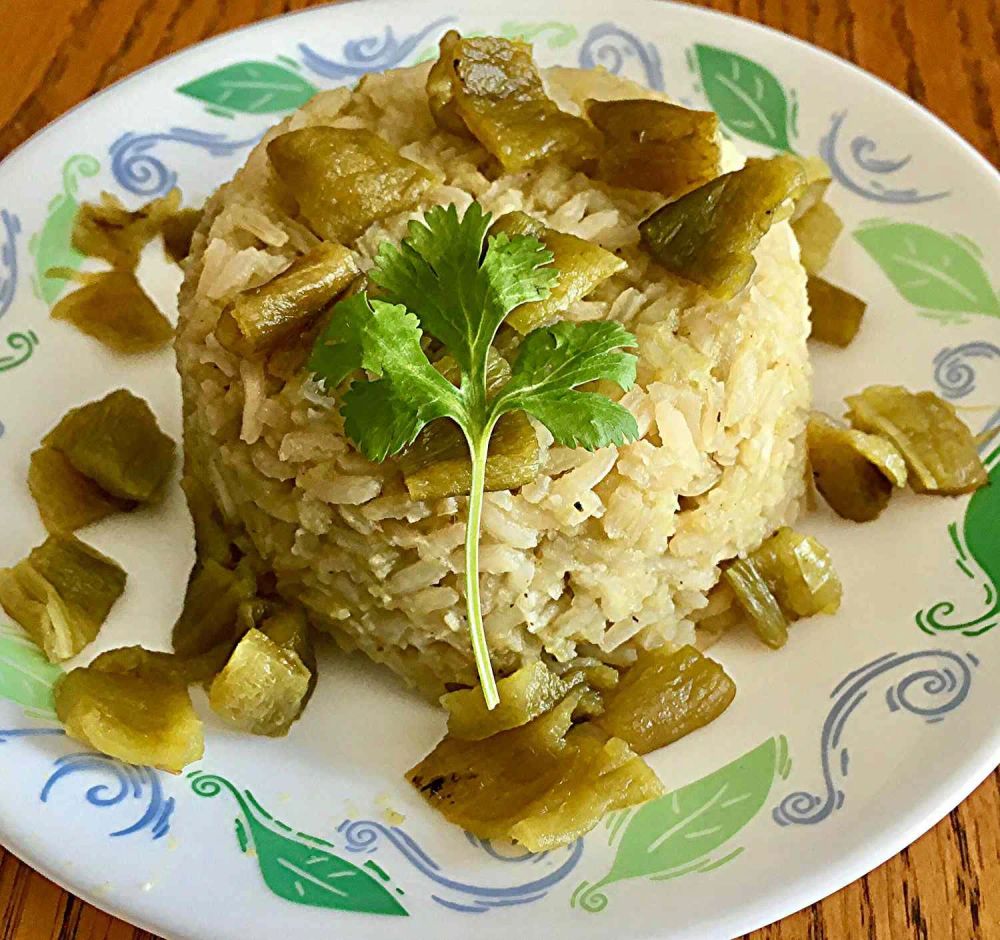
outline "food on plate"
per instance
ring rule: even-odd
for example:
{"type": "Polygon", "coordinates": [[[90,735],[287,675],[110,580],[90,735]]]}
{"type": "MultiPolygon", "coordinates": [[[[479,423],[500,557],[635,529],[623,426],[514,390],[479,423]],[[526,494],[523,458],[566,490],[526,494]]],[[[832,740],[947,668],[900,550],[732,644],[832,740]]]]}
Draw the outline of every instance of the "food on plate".
{"type": "Polygon", "coordinates": [[[168,258],[178,264],[182,262],[190,252],[191,244],[195,231],[200,223],[203,214],[201,209],[193,208],[181,209],[165,218],[162,224],[162,235],[165,252],[168,258]]]}
{"type": "Polygon", "coordinates": [[[407,773],[408,778],[426,800],[452,822],[483,838],[513,839],[537,853],[568,842],[590,830],[608,811],[629,806],[660,795],[664,788],[650,768],[623,740],[609,736],[591,723],[573,725],[573,714],[582,694],[579,690],[569,693],[559,704],[526,724],[481,740],[467,740],[446,736],[429,755],[407,773]]]}
{"type": "Polygon", "coordinates": [[[117,389],[101,399],[70,410],[43,440],[43,444],[60,452],[77,472],[88,478],[112,497],[143,503],[157,499],[174,465],[174,443],[160,429],[152,411],[146,402],[126,389],[117,389]]]}
{"type": "MultiPolygon", "coordinates": [[[[431,327],[430,300],[454,304],[460,275],[484,284],[479,252],[490,240],[542,245],[524,274],[545,279],[546,296],[519,300],[544,303],[567,277],[546,256],[546,230],[574,237],[615,259],[614,270],[560,310],[528,345],[511,329],[485,361],[514,363],[528,351],[540,369],[567,348],[571,335],[585,337],[620,376],[634,355],[637,385],[627,392],[605,380],[580,392],[573,386],[537,406],[554,421],[576,394],[617,421],[625,410],[639,433],[636,442],[585,449],[559,443],[539,419],[529,417],[536,442],[518,433],[530,460],[520,480],[482,498],[479,592],[492,665],[501,678],[534,661],[565,662],[589,657],[626,666],[642,648],[695,641],[695,622],[724,560],[751,550],[780,525],[794,520],[804,490],[805,428],[809,405],[805,281],[787,224],[777,223],[760,239],[750,301],[731,306],[655,265],[639,237],[638,225],[663,203],[660,193],[610,187],[553,154],[532,169],[511,173],[494,163],[466,125],[462,135],[441,129],[428,104],[428,66],[366,77],[356,90],[321,93],[290,121],[269,134],[233,182],[210,200],[186,265],[177,347],[185,399],[186,471],[209,495],[226,531],[258,569],[274,573],[277,593],[302,603],[313,625],[390,667],[431,697],[480,681],[468,633],[464,548],[473,463],[461,428],[448,418],[431,421],[394,457],[392,426],[367,459],[351,433],[367,421],[353,418],[347,403],[392,390],[358,370],[356,325],[382,321],[405,336],[413,320],[387,309],[401,302],[419,318],[426,358],[434,366],[457,350],[431,327]],[[289,375],[271,352],[239,357],[219,342],[215,330],[226,307],[244,290],[265,284],[329,234],[302,204],[288,202],[287,185],[272,158],[288,135],[339,125],[374,134],[397,154],[424,167],[429,183],[416,204],[368,221],[365,233],[338,242],[354,252],[368,289],[350,293],[298,339],[310,362],[289,375]],[[446,459],[433,479],[419,480],[414,469],[427,441],[441,434],[460,471],[446,459]],[[456,244],[467,260],[416,289],[409,281],[426,275],[426,257],[454,258],[456,244]],[[487,229],[517,212],[536,221],[530,232],[500,232],[469,238],[473,226],[487,229]],[[747,450],[761,432],[775,438],[768,460],[756,461],[747,450]]],[[[546,92],[561,110],[582,119],[586,99],[638,98],[637,85],[605,75],[588,95],[586,73],[559,69],[546,92]]],[[[456,387],[423,375],[444,401],[456,387]]],[[[730,148],[724,170],[740,165],[730,148]]],[[[495,427],[486,447],[505,436],[495,427]]]]}
{"type": "Polygon", "coordinates": [[[807,292],[810,308],[811,338],[836,346],[845,347],[851,343],[860,328],[867,306],[864,301],[847,291],[832,284],[821,277],[811,274],[807,281],[807,292]]]}
{"type": "Polygon", "coordinates": [[[504,323],[523,335],[538,327],[550,324],[573,304],[591,293],[604,281],[627,268],[627,263],[613,253],[576,236],[548,228],[533,218],[520,211],[514,211],[499,218],[490,229],[491,236],[503,233],[513,237],[519,235],[535,237],[552,255],[552,267],[559,272],[558,277],[549,287],[547,296],[539,300],[522,303],[509,314],[504,323]]]}
{"type": "Polygon", "coordinates": [[[672,274],[699,284],[720,300],[731,299],[748,285],[757,265],[754,250],[772,226],[785,220],[790,216],[805,185],[805,175],[798,159],[787,155],[767,159],[749,158],[743,167],[723,174],[663,206],[643,221],[639,227],[643,242],[654,259],[672,274]]]}
{"type": "Polygon", "coordinates": [[[364,232],[372,223],[415,206],[434,178],[422,165],[405,157],[368,128],[348,128],[314,124],[280,134],[267,143],[267,153],[272,170],[296,202],[304,219],[320,236],[335,242],[352,241],[364,232]]]}
{"type": "Polygon", "coordinates": [[[214,678],[209,693],[209,701],[214,711],[232,725],[250,733],[274,737],[285,735],[304,707],[312,677],[299,655],[292,649],[281,646],[261,630],[252,627],[241,639],[222,670],[214,678]]]}
{"type": "Polygon", "coordinates": [[[90,667],[73,669],[60,679],[55,688],[56,713],[70,737],[128,763],[151,766],[170,772],[178,773],[205,753],[203,726],[193,707],[186,683],[166,675],[121,673],[90,667]]]}
{"type": "Polygon", "coordinates": [[[828,261],[836,241],[843,229],[843,224],[835,210],[826,201],[820,201],[801,216],[792,220],[791,225],[800,247],[800,257],[802,265],[809,274],[815,274],[822,270],[828,261]]]}
{"type": "MultiPolygon", "coordinates": [[[[746,160],[720,136],[715,114],[688,110],[607,72],[537,68],[526,43],[450,32],[435,62],[366,76],[355,88],[324,91],[266,134],[234,177],[199,210],[179,210],[179,196],[130,213],[112,202],[84,209],[77,229],[89,252],[123,268],[92,277],[131,278],[136,254],[156,231],[184,271],[175,344],[183,397],[185,494],[194,524],[195,560],[169,652],[127,645],[64,678],[56,697],[69,733],[108,754],[176,771],[202,754],[202,733],[187,687],[202,683],[214,712],[234,728],[273,738],[293,733],[317,681],[316,633],[384,664],[448,713],[447,735],[406,776],[431,806],[478,837],[513,839],[534,852],[569,843],[607,814],[662,794],[664,787],[644,757],[711,723],[735,701],[736,682],[704,649],[744,622],[775,650],[787,642],[791,622],[838,610],[843,587],[822,544],[792,528],[808,501],[807,476],[844,518],[872,520],[907,479],[926,492],[965,493],[986,479],[970,434],[947,405],[929,394],[877,386],[849,399],[851,429],[811,412],[808,336],[846,346],[857,331],[865,303],[818,277],[841,225],[824,200],[831,174],[821,160],[790,155],[746,160]]],[[[61,533],[158,497],[173,465],[173,446],[143,401],[122,390],[68,413],[33,457],[29,481],[47,527],[61,533]]],[[[29,560],[0,576],[0,600],[39,642],[66,658],[92,639],[125,582],[121,569],[60,533],[97,588],[49,584],[29,560]]]]}
{"type": "Polygon", "coordinates": [[[775,650],[786,644],[789,622],[818,614],[833,614],[839,609],[842,593],[842,585],[832,566],[832,561],[827,550],[814,539],[784,525],[744,558],[736,558],[726,566],[724,576],[740,605],[745,611],[752,627],[762,641],[775,650]]]}
{"type": "Polygon", "coordinates": [[[75,216],[71,239],[73,248],[83,255],[103,259],[117,269],[128,272],[136,268],[142,250],[149,241],[162,231],[169,220],[175,218],[180,210],[181,192],[175,188],[163,197],[156,199],[134,211],[129,211],[118,198],[111,194],[103,192],[99,203],[83,203],[75,216]]]}
{"type": "Polygon", "coordinates": [[[531,47],[526,43],[493,37],[462,38],[456,31],[450,31],[441,39],[439,59],[432,67],[426,83],[430,111],[443,130],[455,133],[466,132],[499,161],[505,171],[518,172],[545,158],[558,158],[574,165],[597,154],[601,134],[584,117],[562,110],[548,92],[532,57],[531,47]]]}
{"type": "Polygon", "coordinates": [[[341,245],[322,241],[279,275],[262,286],[242,292],[223,313],[217,331],[220,342],[235,353],[249,355],[266,350],[285,337],[302,331],[329,303],[349,286],[359,274],[352,253],[341,245]]]}
{"type": "Polygon", "coordinates": [[[718,176],[721,156],[718,135],[718,119],[714,112],[696,111],[666,102],[649,99],[603,101],[591,100],[587,102],[586,115],[603,134],[603,145],[598,158],[597,177],[615,186],[653,191],[673,199],[718,176]]]}
{"type": "Polygon", "coordinates": [[[847,427],[819,412],[810,417],[808,428],[809,459],[816,488],[835,512],[842,517],[857,522],[870,521],[879,515],[888,503],[894,489],[904,487],[907,481],[906,463],[897,448],[886,438],[847,427]]]}
{"type": "Polygon", "coordinates": [[[190,576],[181,613],[173,628],[172,641],[174,651],[180,656],[189,657],[204,654],[220,646],[234,646],[240,638],[241,612],[256,599],[256,578],[248,565],[242,562],[231,568],[210,558],[203,558],[198,561],[190,576]]]}
{"type": "Polygon", "coordinates": [[[822,158],[815,156],[801,157],[801,167],[805,178],[803,190],[798,198],[790,219],[793,229],[796,223],[823,201],[832,180],[832,174],[829,167],[822,158]]]}
{"type": "Polygon", "coordinates": [[[692,646],[686,645],[677,650],[664,648],[642,651],[614,687],[603,696],[603,710],[592,722],[613,737],[622,738],[637,754],[645,754],[665,746],[710,723],[725,711],[735,698],[736,686],[720,664],[702,654],[692,646]]]}
{"type": "Polygon", "coordinates": [[[71,535],[53,534],[14,567],[0,569],[0,604],[12,619],[22,627],[53,663],[71,659],[95,638],[115,603],[125,590],[126,574],[117,563],[71,535]]]}
{"type": "Polygon", "coordinates": [[[118,512],[129,511],[138,504],[133,501],[120,499],[107,493],[91,479],[75,469],[66,456],[51,446],[41,446],[31,454],[27,482],[45,528],[50,532],[70,533],[118,512]]]}
{"type": "Polygon", "coordinates": [[[51,318],[68,322],[84,333],[93,337],[113,351],[124,354],[140,354],[154,351],[165,346],[173,336],[173,327],[140,285],[132,270],[113,270],[82,273],[57,267],[48,272],[48,276],[57,276],[78,282],[82,285],[56,302],[50,312],[51,318]]]}
{"type": "Polygon", "coordinates": [[[958,418],[953,405],[931,392],[914,393],[900,386],[870,386],[860,393],[846,398],[848,409],[847,417],[853,427],[863,431],[881,435],[891,442],[902,455],[907,467],[909,484],[918,493],[957,495],[974,491],[988,482],[987,473],[979,456],[974,438],[965,423],[958,418]]]}

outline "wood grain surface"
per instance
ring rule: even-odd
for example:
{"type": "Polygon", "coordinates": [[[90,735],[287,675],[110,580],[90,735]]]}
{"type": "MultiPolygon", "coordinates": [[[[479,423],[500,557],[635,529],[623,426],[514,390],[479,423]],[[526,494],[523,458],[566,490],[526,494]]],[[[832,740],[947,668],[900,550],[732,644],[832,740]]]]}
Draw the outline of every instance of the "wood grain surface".
{"type": "MultiPolygon", "coordinates": [[[[0,49],[5,57],[0,85],[0,158],[76,103],[148,63],[205,38],[258,19],[315,5],[309,0],[0,0],[0,49]]],[[[912,96],[951,125],[996,166],[1000,161],[1000,4],[992,0],[713,0],[703,4],[768,24],[850,59],[912,96]]],[[[861,880],[813,906],[751,935],[754,940],[1000,940],[1000,773],[994,772],[965,802],[917,842],[861,880]]],[[[63,891],[0,849],[0,940],[147,940],[153,936],[100,912],[63,891]]]]}

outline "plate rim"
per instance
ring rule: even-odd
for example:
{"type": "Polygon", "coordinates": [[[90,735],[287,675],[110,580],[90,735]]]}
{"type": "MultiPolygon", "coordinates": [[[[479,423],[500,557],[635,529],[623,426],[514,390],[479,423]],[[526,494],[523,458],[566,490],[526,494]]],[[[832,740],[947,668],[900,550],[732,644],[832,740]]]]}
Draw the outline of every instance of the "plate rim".
{"type": "MultiPolygon", "coordinates": [[[[778,921],[832,895],[885,863],[934,827],[985,781],[1000,763],[1000,724],[989,738],[983,738],[963,766],[955,769],[924,800],[910,805],[905,813],[896,813],[877,834],[843,854],[831,866],[804,879],[800,874],[793,889],[777,890],[752,898],[729,910],[710,925],[712,930],[749,932],[778,921]]],[[[716,18],[731,21],[750,33],[771,34],[772,41],[791,43],[827,60],[830,65],[846,69],[881,87],[894,100],[929,122],[931,127],[964,150],[991,183],[996,196],[1000,199],[1000,171],[967,139],[927,107],[867,69],[831,51],[776,28],[733,13],[673,0],[625,0],[625,6],[663,14],[672,9],[711,22],[716,18]]],[[[193,43],[134,71],[70,107],[9,152],[0,161],[0,175],[35,145],[43,141],[91,104],[132,84],[141,84],[155,69],[252,31],[265,31],[275,23],[302,17],[336,16],[336,11],[360,5],[361,0],[342,0],[269,16],[193,43]]],[[[117,902],[113,905],[93,891],[76,888],[37,857],[27,844],[16,843],[0,829],[0,844],[22,862],[69,893],[110,916],[117,917],[138,928],[168,938],[183,936],[156,926],[130,904],[117,902]]],[[[664,926],[645,936],[666,939],[700,936],[698,926],[675,934],[664,926]]],[[[407,0],[374,0],[370,5],[381,16],[408,4],[407,0]]],[[[476,0],[451,0],[450,8],[459,14],[477,10],[476,0]]],[[[426,7],[441,6],[441,0],[425,0],[426,7]]]]}

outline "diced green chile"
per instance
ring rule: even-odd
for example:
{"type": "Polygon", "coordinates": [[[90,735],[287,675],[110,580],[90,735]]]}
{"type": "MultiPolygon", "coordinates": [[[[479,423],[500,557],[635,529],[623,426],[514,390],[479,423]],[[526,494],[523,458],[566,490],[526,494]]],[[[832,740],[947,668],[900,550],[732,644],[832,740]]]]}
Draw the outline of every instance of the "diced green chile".
{"type": "Polygon", "coordinates": [[[553,265],[560,273],[560,277],[545,299],[526,303],[516,307],[504,322],[522,335],[556,320],[575,302],[585,297],[611,276],[624,270],[628,264],[613,253],[576,236],[551,229],[524,213],[515,211],[501,217],[491,227],[490,234],[529,235],[540,240],[553,254],[553,265]]]}
{"type": "Polygon", "coordinates": [[[424,798],[448,820],[481,837],[514,839],[531,851],[542,851],[570,842],[592,828],[606,812],[638,803],[660,795],[664,789],[650,769],[624,742],[586,724],[571,729],[572,719],[584,691],[576,689],[549,711],[523,725],[477,741],[462,740],[449,735],[405,775],[424,798]]]}
{"type": "Polygon", "coordinates": [[[974,491],[988,482],[986,470],[978,454],[973,436],[952,405],[930,391],[913,393],[900,386],[871,386],[859,394],[845,398],[849,408],[848,417],[852,425],[860,430],[882,435],[894,444],[906,461],[910,484],[917,493],[957,495],[974,491]]]}
{"type": "Polygon", "coordinates": [[[174,334],[172,325],[141,286],[132,270],[112,270],[74,275],[74,279],[82,282],[82,286],[58,300],[50,312],[50,318],[67,322],[115,352],[125,354],[141,354],[155,351],[167,345],[174,334]]]}
{"type": "Polygon", "coordinates": [[[807,280],[807,292],[810,308],[811,338],[843,348],[850,344],[859,330],[867,307],[867,303],[849,292],[830,283],[817,275],[810,275],[807,280]]]}
{"type": "Polygon", "coordinates": [[[88,667],[73,670],[61,679],[55,689],[56,713],[69,736],[123,762],[143,766],[151,766],[176,774],[204,755],[203,725],[194,710],[186,684],[182,681],[165,675],[138,675],[105,671],[88,667]]]}
{"type": "Polygon", "coordinates": [[[78,472],[61,452],[52,447],[43,446],[33,452],[29,462],[28,485],[46,529],[50,532],[69,533],[118,512],[128,511],[137,506],[135,502],[119,499],[108,494],[89,478],[78,472]]]}
{"type": "Polygon", "coordinates": [[[173,650],[182,657],[190,657],[202,654],[218,646],[228,644],[230,648],[238,641],[241,631],[238,621],[240,604],[255,597],[256,580],[246,565],[242,563],[233,571],[210,559],[196,563],[190,577],[181,614],[173,627],[173,650]]]}
{"type": "Polygon", "coordinates": [[[799,160],[783,155],[766,160],[750,158],[742,169],[722,175],[663,206],[639,225],[642,241],[654,259],[669,272],[699,284],[715,296],[724,299],[733,297],[746,286],[756,266],[752,253],[763,236],[775,224],[789,217],[806,181],[799,160]]]}
{"type": "Polygon", "coordinates": [[[785,616],[769,586],[750,559],[735,559],[724,568],[723,578],[733,590],[738,602],[748,616],[751,626],[762,642],[773,649],[779,649],[787,642],[788,624],[785,616]]]}
{"type": "Polygon", "coordinates": [[[369,130],[340,128],[321,125],[302,128],[282,134],[267,144],[267,153],[275,172],[297,201],[302,215],[311,227],[325,239],[346,244],[358,238],[371,224],[388,216],[414,208],[433,181],[432,175],[421,165],[403,157],[386,141],[369,130]]]}
{"type": "Polygon", "coordinates": [[[597,161],[597,177],[611,185],[659,192],[669,198],[674,198],[714,178],[719,172],[720,149],[717,138],[718,119],[714,112],[693,110],[653,99],[587,101],[587,115],[604,136],[604,143],[597,161]]]}
{"type": "Polygon", "coordinates": [[[623,739],[637,754],[645,754],[667,745],[712,722],[727,709],[735,697],[736,687],[721,665],[688,645],[676,650],[663,649],[640,652],[636,662],[626,670],[617,687],[604,695],[604,712],[593,721],[611,736],[623,739]]]}
{"type": "Polygon", "coordinates": [[[842,585],[834,569],[828,551],[816,540],[786,526],[780,528],[751,553],[750,558],[776,599],[786,617],[792,620],[821,613],[833,614],[839,609],[842,593],[842,585]]]}
{"type": "Polygon", "coordinates": [[[204,213],[201,209],[188,208],[179,210],[164,219],[162,227],[162,235],[166,254],[173,262],[180,264],[190,253],[194,233],[201,221],[204,213]]]}
{"type": "MultiPolygon", "coordinates": [[[[429,424],[399,459],[409,494],[415,500],[428,500],[468,494],[471,488],[472,471],[468,445],[460,429],[452,421],[442,420],[429,424]]],[[[534,481],[541,469],[543,454],[533,427],[525,414],[517,412],[502,416],[489,441],[485,486],[486,491],[511,490],[534,481]]],[[[491,349],[487,363],[486,385],[488,393],[493,393],[506,382],[510,375],[510,366],[504,358],[491,349]]],[[[460,382],[460,370],[452,358],[448,355],[434,365],[455,386],[460,382]]]]}
{"type": "Polygon", "coordinates": [[[440,41],[441,54],[428,77],[428,96],[432,112],[443,129],[460,133],[462,124],[508,172],[517,172],[546,157],[557,156],[566,161],[581,162],[596,155],[600,145],[600,135],[587,120],[561,110],[547,94],[528,45],[522,42],[495,37],[462,38],[452,30],[440,41]]]}
{"type": "Polygon", "coordinates": [[[341,245],[329,242],[322,242],[265,285],[241,293],[223,312],[216,331],[217,338],[228,348],[240,354],[254,354],[269,348],[281,340],[306,328],[322,310],[348,287],[359,274],[352,252],[341,245]]]}
{"type": "Polygon", "coordinates": [[[805,185],[801,194],[798,198],[791,219],[793,223],[801,218],[808,212],[821,203],[832,180],[832,174],[829,167],[822,158],[815,156],[800,158],[800,160],[805,179],[805,185]]]}
{"type": "Polygon", "coordinates": [[[800,246],[800,260],[806,271],[811,274],[816,274],[826,265],[835,244],[843,229],[843,223],[834,209],[825,202],[820,202],[790,223],[800,246]]]}
{"type": "Polygon", "coordinates": [[[133,270],[137,265],[142,249],[162,228],[166,221],[178,211],[181,199],[180,191],[175,188],[164,196],[156,199],[133,211],[127,209],[118,198],[108,193],[101,193],[101,203],[82,203],[75,216],[71,239],[73,247],[83,255],[100,258],[123,270],[133,270]]]}
{"type": "Polygon", "coordinates": [[[222,645],[198,656],[183,657],[171,652],[149,650],[137,645],[110,649],[96,657],[89,665],[90,670],[125,675],[169,679],[186,684],[203,683],[214,677],[225,666],[230,650],[222,645]]]}
{"type": "Polygon", "coordinates": [[[116,562],[70,535],[51,536],[14,567],[0,570],[0,604],[12,619],[22,627],[53,663],[72,658],[95,639],[115,603],[124,591],[127,575],[116,562]]]}
{"type": "Polygon", "coordinates": [[[146,503],[159,495],[173,466],[175,445],[159,428],[155,416],[145,401],[127,390],[119,389],[101,399],[70,410],[42,442],[62,452],[76,470],[93,481],[107,493],[121,499],[146,503]]]}
{"type": "Polygon", "coordinates": [[[906,463],[898,450],[886,438],[842,426],[823,414],[817,413],[810,417],[807,433],[809,458],[816,488],[833,510],[841,517],[857,522],[869,521],[877,517],[888,503],[894,489],[905,486],[907,479],[906,463]]]}
{"type": "Polygon", "coordinates": [[[209,700],[214,711],[232,725],[253,734],[275,737],[286,735],[292,724],[302,712],[310,687],[311,675],[299,656],[290,649],[283,648],[261,631],[252,628],[239,642],[222,671],[213,680],[209,694],[209,700]]]}
{"type": "Polygon", "coordinates": [[[440,701],[448,713],[448,732],[451,737],[466,740],[482,740],[500,732],[523,725],[548,711],[584,680],[583,673],[568,674],[565,678],[556,675],[540,660],[522,667],[497,683],[501,703],[493,710],[487,709],[480,687],[446,693],[440,701]]]}

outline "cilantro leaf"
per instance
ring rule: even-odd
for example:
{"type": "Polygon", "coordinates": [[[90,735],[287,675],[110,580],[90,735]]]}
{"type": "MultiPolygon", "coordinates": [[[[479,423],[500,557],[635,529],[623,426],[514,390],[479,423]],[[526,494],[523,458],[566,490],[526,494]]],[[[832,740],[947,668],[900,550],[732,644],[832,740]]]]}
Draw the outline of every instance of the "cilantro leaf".
{"type": "Polygon", "coordinates": [[[637,357],[619,350],[636,345],[635,337],[616,322],[594,321],[579,323],[560,321],[553,325],[536,329],[523,339],[512,367],[511,377],[500,393],[499,401],[513,405],[533,395],[576,386],[601,379],[613,381],[626,391],[633,385],[636,373],[637,357]]]}
{"type": "Polygon", "coordinates": [[[547,427],[558,444],[570,447],[580,447],[592,451],[614,444],[620,445],[637,439],[638,429],[634,416],[622,406],[598,393],[567,390],[556,390],[535,394],[524,401],[520,407],[547,427]]]}
{"type": "Polygon", "coordinates": [[[308,363],[308,368],[326,389],[331,390],[341,384],[349,375],[362,367],[363,356],[362,341],[362,326],[374,314],[366,294],[360,293],[337,304],[333,315],[315,342],[308,363]]]}
{"type": "Polygon", "coordinates": [[[428,210],[422,222],[412,221],[400,247],[383,242],[369,277],[380,290],[378,300],[361,293],[338,304],[313,350],[308,366],[327,389],[336,389],[350,376],[364,371],[368,377],[355,380],[341,399],[346,432],[366,457],[379,462],[408,446],[427,423],[445,417],[458,423],[468,443],[472,469],[466,532],[466,597],[470,638],[486,704],[491,709],[499,702],[482,616],[479,589],[479,542],[489,440],[502,414],[522,409],[546,425],[560,444],[594,449],[635,439],[639,429],[631,413],[602,394],[577,388],[598,380],[612,381],[626,391],[636,379],[636,357],[622,350],[636,346],[636,339],[616,322],[560,323],[534,331],[523,339],[508,381],[491,397],[486,378],[492,341],[505,317],[522,303],[544,299],[559,277],[551,252],[533,236],[488,235],[490,215],[474,202],[460,219],[456,206],[428,210]],[[440,342],[462,370],[461,384],[457,388],[430,363],[422,345],[423,330],[440,342]]]}
{"type": "Polygon", "coordinates": [[[451,417],[462,423],[464,411],[456,389],[432,366],[421,347],[421,331],[417,317],[403,307],[378,300],[370,301],[363,292],[337,305],[326,329],[315,345],[310,363],[328,387],[338,385],[351,373],[361,368],[381,378],[375,381],[354,381],[343,399],[342,412],[345,419],[345,431],[369,459],[381,461],[408,446],[427,423],[441,417],[451,417]]]}
{"type": "Polygon", "coordinates": [[[635,338],[618,323],[599,321],[576,323],[563,321],[531,332],[522,342],[508,382],[501,391],[494,405],[497,412],[524,410],[545,425],[559,444],[592,450],[612,444],[620,445],[638,437],[638,427],[633,415],[620,405],[600,394],[572,390],[578,385],[602,379],[614,382],[626,391],[634,384],[637,358],[620,350],[635,345],[635,338]]]}
{"type": "Polygon", "coordinates": [[[460,220],[455,206],[430,208],[422,222],[410,221],[406,240],[398,247],[384,241],[369,276],[390,303],[401,304],[418,315],[424,329],[448,348],[467,381],[483,363],[499,326],[510,311],[522,303],[544,299],[559,273],[550,266],[553,256],[538,240],[523,235],[510,238],[504,234],[490,238],[484,256],[483,247],[492,217],[474,202],[460,220]]]}

